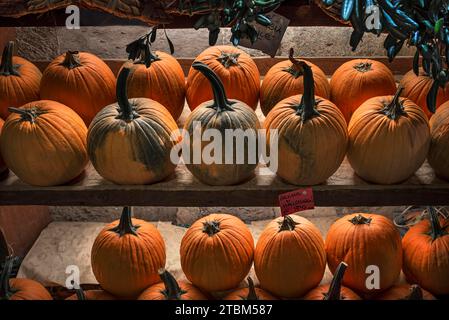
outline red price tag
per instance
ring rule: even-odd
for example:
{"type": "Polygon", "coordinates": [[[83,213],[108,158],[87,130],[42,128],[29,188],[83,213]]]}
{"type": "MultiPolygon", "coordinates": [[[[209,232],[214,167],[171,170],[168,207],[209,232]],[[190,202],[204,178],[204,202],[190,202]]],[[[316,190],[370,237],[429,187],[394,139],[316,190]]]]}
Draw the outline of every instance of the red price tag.
{"type": "Polygon", "coordinates": [[[312,209],[316,206],[314,205],[313,192],[312,188],[306,188],[304,189],[299,189],[291,192],[285,193],[279,195],[279,203],[281,211],[281,215],[284,216],[297,212],[312,209]]]}

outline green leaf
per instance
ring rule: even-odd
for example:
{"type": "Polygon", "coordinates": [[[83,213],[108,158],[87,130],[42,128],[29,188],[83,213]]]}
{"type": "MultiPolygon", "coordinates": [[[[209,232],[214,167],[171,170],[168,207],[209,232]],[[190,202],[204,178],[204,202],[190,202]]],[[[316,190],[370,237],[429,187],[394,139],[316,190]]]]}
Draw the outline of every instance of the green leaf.
{"type": "Polygon", "coordinates": [[[439,33],[443,24],[444,19],[442,18],[441,18],[435,23],[434,30],[434,31],[436,34],[439,33]]]}

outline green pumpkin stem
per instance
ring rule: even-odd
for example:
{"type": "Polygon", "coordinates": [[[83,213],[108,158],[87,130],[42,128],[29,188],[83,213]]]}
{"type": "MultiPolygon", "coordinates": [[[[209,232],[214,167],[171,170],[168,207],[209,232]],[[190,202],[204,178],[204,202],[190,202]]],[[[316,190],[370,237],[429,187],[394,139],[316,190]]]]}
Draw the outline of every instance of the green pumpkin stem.
{"type": "Polygon", "coordinates": [[[194,62],[192,66],[195,70],[197,70],[203,74],[207,78],[211,85],[214,97],[213,101],[215,101],[211,107],[216,109],[219,112],[227,110],[232,110],[232,106],[233,102],[229,101],[226,96],[225,90],[222,82],[212,69],[211,69],[205,64],[201,62],[194,62]]]}
{"type": "Polygon", "coordinates": [[[0,75],[3,76],[9,76],[13,75],[16,76],[20,76],[20,74],[18,70],[18,65],[13,65],[14,41],[9,41],[5,46],[3,51],[2,56],[0,67],[0,75]]]}
{"type": "Polygon", "coordinates": [[[83,301],[87,300],[84,290],[80,287],[79,289],[75,289],[76,294],[77,298],[77,300],[83,301]]]}
{"type": "Polygon", "coordinates": [[[298,223],[294,221],[292,217],[288,215],[286,215],[282,221],[283,222],[280,222],[279,232],[286,231],[293,231],[298,223]]]}
{"type": "Polygon", "coordinates": [[[120,72],[117,81],[116,90],[116,94],[117,102],[120,110],[120,114],[116,117],[129,123],[140,116],[137,113],[134,109],[128,98],[127,89],[127,80],[131,71],[130,67],[124,66],[120,72]]]}
{"type": "Polygon", "coordinates": [[[215,221],[207,221],[203,222],[203,232],[209,235],[210,236],[212,236],[219,232],[220,232],[220,225],[219,221],[215,221]]]}
{"type": "Polygon", "coordinates": [[[406,296],[404,300],[424,300],[423,293],[423,292],[420,286],[415,284],[410,287],[410,291],[409,295],[406,296]]]}
{"type": "Polygon", "coordinates": [[[320,115],[316,108],[316,103],[314,91],[314,82],[313,73],[311,68],[306,62],[302,61],[297,61],[298,65],[302,68],[304,76],[304,92],[302,96],[301,101],[296,108],[296,114],[300,116],[303,123],[311,119],[320,115]]]}
{"type": "Polygon", "coordinates": [[[63,63],[62,61],[61,65],[69,69],[73,69],[81,66],[82,65],[80,61],[79,55],[79,51],[67,51],[64,58],[63,63]]]}
{"type": "Polygon", "coordinates": [[[429,218],[431,227],[429,234],[432,238],[432,240],[435,240],[440,237],[449,234],[440,226],[439,216],[436,210],[432,207],[428,207],[429,218]]]}
{"type": "Polygon", "coordinates": [[[349,221],[355,225],[370,224],[372,220],[372,218],[367,218],[363,216],[360,214],[359,214],[355,216],[351,219],[347,221],[349,221]]]}
{"type": "Polygon", "coordinates": [[[289,59],[292,64],[290,67],[284,69],[283,71],[285,71],[289,73],[296,79],[303,75],[304,74],[303,70],[304,71],[300,61],[294,58],[294,49],[292,48],[290,48],[289,53],[289,59]]]}
{"type": "Polygon", "coordinates": [[[161,280],[164,283],[165,289],[162,293],[166,298],[168,300],[181,300],[182,298],[181,296],[187,292],[183,290],[182,290],[179,285],[178,283],[171,273],[162,268],[158,271],[161,280]]]}
{"type": "Polygon", "coordinates": [[[249,277],[247,278],[248,284],[248,294],[245,300],[254,301],[259,300],[259,298],[257,295],[255,288],[254,283],[251,277],[249,277]]]}
{"type": "Polygon", "coordinates": [[[11,289],[10,284],[10,280],[14,262],[14,258],[12,256],[8,256],[5,260],[4,265],[2,272],[0,276],[0,300],[8,300],[14,295],[15,291],[11,289]]]}
{"type": "Polygon", "coordinates": [[[341,262],[338,266],[335,272],[329,288],[328,292],[325,296],[324,300],[341,300],[341,285],[344,275],[345,272],[348,266],[345,262],[341,262]]]}
{"type": "Polygon", "coordinates": [[[120,218],[119,224],[115,227],[109,230],[113,232],[118,233],[120,237],[121,237],[127,234],[131,234],[137,236],[137,229],[141,226],[135,225],[133,225],[132,220],[132,207],[124,207],[120,218]]]}
{"type": "Polygon", "coordinates": [[[406,115],[406,113],[402,104],[400,100],[400,96],[404,88],[401,86],[399,86],[396,93],[393,98],[391,102],[383,108],[382,112],[389,118],[393,120],[397,120],[398,119],[402,116],[406,115]]]}
{"type": "Polygon", "coordinates": [[[8,107],[8,111],[11,113],[15,113],[20,115],[22,121],[28,121],[32,123],[34,123],[39,115],[43,114],[45,112],[40,111],[35,108],[26,109],[13,107],[8,107]]]}

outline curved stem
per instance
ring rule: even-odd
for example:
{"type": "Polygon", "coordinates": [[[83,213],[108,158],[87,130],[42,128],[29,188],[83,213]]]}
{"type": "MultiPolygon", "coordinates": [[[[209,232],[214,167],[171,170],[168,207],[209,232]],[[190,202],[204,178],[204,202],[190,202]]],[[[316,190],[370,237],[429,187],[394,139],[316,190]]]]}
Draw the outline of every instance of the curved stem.
{"type": "Polygon", "coordinates": [[[0,300],[8,300],[13,296],[15,292],[10,288],[10,279],[13,267],[14,259],[12,256],[8,256],[5,260],[4,265],[2,272],[0,276],[0,300]]]}
{"type": "Polygon", "coordinates": [[[131,69],[126,66],[121,70],[117,80],[116,91],[116,96],[118,105],[120,109],[120,113],[117,118],[121,119],[128,122],[132,121],[134,119],[140,117],[135,111],[128,98],[127,91],[127,80],[129,76],[131,69]]]}
{"type": "Polygon", "coordinates": [[[118,233],[120,237],[121,237],[127,234],[131,234],[137,236],[137,230],[140,226],[132,224],[132,207],[124,207],[121,216],[119,223],[117,226],[109,230],[113,232],[118,233]]]}
{"type": "Polygon", "coordinates": [[[145,44],[145,49],[141,52],[141,56],[139,60],[134,63],[137,64],[144,64],[147,68],[150,67],[153,62],[162,60],[156,55],[151,52],[150,44],[148,43],[145,44]]]}
{"type": "Polygon", "coordinates": [[[289,72],[295,79],[298,78],[304,74],[302,65],[301,65],[300,61],[294,58],[294,49],[292,48],[290,48],[289,53],[289,59],[292,64],[290,67],[284,69],[284,71],[289,72]]]}
{"type": "Polygon", "coordinates": [[[429,234],[432,238],[432,242],[433,241],[440,237],[449,234],[440,226],[439,216],[436,210],[432,207],[428,207],[429,218],[431,227],[429,234]]]}
{"type": "Polygon", "coordinates": [[[423,292],[420,286],[415,284],[410,287],[410,293],[405,298],[405,300],[424,300],[423,293],[423,292]]]}
{"type": "Polygon", "coordinates": [[[295,226],[299,223],[297,223],[288,215],[286,216],[284,216],[284,218],[282,222],[280,222],[279,232],[284,231],[291,231],[295,229],[295,226]]]}
{"type": "Polygon", "coordinates": [[[82,65],[80,61],[79,54],[79,52],[77,51],[67,51],[64,58],[63,62],[60,64],[69,69],[73,69],[82,65]]]}
{"type": "Polygon", "coordinates": [[[232,110],[231,105],[233,104],[227,98],[223,84],[219,77],[215,74],[213,70],[211,69],[205,64],[201,62],[194,62],[192,66],[195,70],[197,70],[203,74],[208,80],[212,88],[214,96],[214,104],[212,107],[216,108],[218,112],[219,111],[232,110]]]}
{"type": "Polygon", "coordinates": [[[248,294],[245,300],[253,300],[251,301],[259,300],[259,299],[256,292],[255,288],[254,283],[251,277],[249,277],[247,278],[248,284],[248,294]]]}
{"type": "Polygon", "coordinates": [[[220,223],[217,221],[205,221],[203,224],[203,232],[209,234],[207,235],[212,236],[219,232],[220,232],[220,223]]]}
{"type": "Polygon", "coordinates": [[[23,122],[24,121],[28,121],[32,123],[34,123],[39,115],[43,114],[45,112],[40,111],[35,108],[27,109],[11,107],[9,107],[8,110],[11,113],[15,113],[20,115],[23,122]]]}
{"type": "Polygon", "coordinates": [[[332,280],[330,285],[328,293],[326,295],[324,300],[341,300],[341,285],[344,275],[345,272],[348,266],[345,262],[341,262],[338,266],[335,272],[332,280]]]}
{"type": "Polygon", "coordinates": [[[399,86],[397,91],[392,101],[387,105],[383,108],[383,113],[393,120],[397,120],[400,116],[406,115],[406,111],[405,113],[402,103],[400,101],[400,96],[404,88],[401,86],[399,86]]]}
{"type": "Polygon", "coordinates": [[[349,221],[355,225],[370,224],[372,220],[372,218],[367,218],[363,216],[360,214],[359,214],[350,219],[349,221]]]}
{"type": "Polygon", "coordinates": [[[2,55],[2,57],[0,67],[0,75],[3,76],[12,76],[10,75],[20,76],[17,66],[13,66],[14,41],[9,41],[7,45],[5,45],[2,55]]]}
{"type": "Polygon", "coordinates": [[[181,300],[181,296],[187,292],[183,291],[180,287],[178,283],[171,273],[162,268],[158,270],[158,272],[161,279],[164,284],[165,288],[165,290],[161,293],[163,293],[167,300],[181,300]]]}
{"type": "Polygon", "coordinates": [[[87,300],[86,296],[83,289],[81,288],[77,289],[76,288],[76,292],[77,300],[83,300],[81,301],[87,300]]]}

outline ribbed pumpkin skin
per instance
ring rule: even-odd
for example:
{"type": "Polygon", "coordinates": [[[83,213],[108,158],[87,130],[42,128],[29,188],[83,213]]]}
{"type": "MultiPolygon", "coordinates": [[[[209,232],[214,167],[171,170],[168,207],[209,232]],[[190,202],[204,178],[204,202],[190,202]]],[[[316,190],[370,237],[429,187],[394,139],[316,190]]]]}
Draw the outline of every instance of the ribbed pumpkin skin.
{"type": "Polygon", "coordinates": [[[157,102],[146,98],[129,99],[140,117],[129,122],[117,118],[120,112],[118,104],[109,105],[99,112],[90,125],[88,135],[88,150],[89,156],[95,168],[102,177],[117,184],[144,184],[153,183],[164,179],[174,171],[175,166],[170,159],[170,151],[177,141],[171,141],[171,134],[179,128],[167,109],[157,102]]]}
{"type": "Polygon", "coordinates": [[[433,240],[429,233],[431,230],[430,224],[428,220],[423,220],[409,229],[402,240],[402,244],[404,253],[403,258],[403,271],[409,283],[418,283],[423,289],[427,290],[436,295],[445,294],[449,294],[449,220],[440,218],[440,222],[441,228],[447,233],[433,240]]]}
{"type": "MultiPolygon", "coordinates": [[[[177,281],[182,291],[185,291],[185,293],[181,295],[181,300],[208,300],[207,298],[200,290],[190,283],[186,281],[177,281]]],[[[156,284],[155,284],[150,287],[141,293],[137,300],[167,300],[166,296],[162,293],[165,289],[165,284],[161,282],[156,284]]]]}
{"type": "MultiPolygon", "coordinates": [[[[303,298],[305,300],[325,300],[325,298],[329,290],[330,286],[329,284],[325,284],[317,287],[318,288],[313,289],[306,294],[303,298]]],[[[340,300],[361,300],[363,299],[354,292],[354,291],[347,287],[341,286],[340,300]]]]}
{"type": "Polygon", "coordinates": [[[1,150],[5,163],[21,180],[31,185],[46,186],[60,185],[71,181],[82,173],[88,161],[86,146],[87,129],[82,119],[71,109],[57,102],[45,100],[41,100],[24,105],[21,109],[29,110],[33,108],[42,113],[36,118],[34,123],[22,119],[20,115],[14,113],[9,116],[3,127],[0,143],[1,150]]]}
{"type": "MultiPolygon", "coordinates": [[[[260,81],[260,75],[257,66],[249,55],[243,51],[233,46],[214,46],[203,51],[195,60],[205,63],[216,73],[223,83],[228,98],[238,100],[244,102],[254,110],[256,109],[259,97],[260,81]],[[222,53],[231,54],[238,54],[238,65],[232,65],[227,68],[218,60],[222,53]]],[[[190,68],[187,79],[186,92],[186,96],[189,107],[193,110],[202,103],[213,98],[213,94],[208,81],[201,73],[193,68],[190,68]]]]}
{"type": "Polygon", "coordinates": [[[260,287],[280,297],[289,298],[297,298],[301,297],[310,290],[318,285],[323,277],[326,265],[326,255],[322,236],[317,228],[308,220],[302,217],[295,215],[289,215],[297,223],[292,231],[287,230],[279,232],[280,225],[284,218],[280,217],[270,222],[265,228],[260,236],[256,246],[254,257],[254,263],[255,271],[260,282],[260,287]]]}
{"type": "MultiPolygon", "coordinates": [[[[235,163],[229,164],[225,163],[226,152],[225,151],[225,129],[233,129],[250,130],[255,134],[257,140],[257,130],[261,127],[257,116],[253,110],[241,102],[230,99],[231,102],[236,102],[232,106],[232,110],[217,111],[216,109],[210,107],[211,101],[206,102],[197,107],[188,117],[185,124],[184,129],[189,133],[191,150],[190,155],[191,159],[185,164],[191,173],[202,182],[211,185],[233,185],[245,181],[254,175],[254,170],[257,166],[258,160],[258,155],[255,156],[255,161],[250,161],[248,154],[249,145],[245,142],[244,153],[244,163],[240,164],[235,163]],[[207,164],[203,161],[199,164],[193,163],[194,151],[193,147],[194,135],[193,136],[195,122],[201,123],[201,133],[208,129],[218,129],[222,134],[222,164],[216,163],[207,164]]],[[[203,142],[201,146],[201,155],[204,149],[211,142],[203,142]]],[[[235,159],[236,154],[235,144],[233,154],[235,159]]]]}
{"type": "Polygon", "coordinates": [[[182,240],[180,248],[181,266],[188,280],[201,289],[209,292],[229,290],[238,286],[248,273],[252,265],[254,249],[254,242],[251,234],[247,226],[238,218],[228,214],[216,213],[204,217],[196,221],[187,231],[182,240]],[[211,236],[203,231],[204,223],[218,221],[220,231],[211,236]]]}
{"type": "Polygon", "coordinates": [[[156,101],[168,109],[174,119],[178,119],[181,114],[184,107],[185,95],[185,78],[184,73],[178,61],[170,55],[156,50],[155,54],[160,60],[153,61],[148,68],[144,64],[136,63],[132,65],[130,74],[127,82],[128,94],[129,98],[148,98],[156,101]]]}
{"type": "Polygon", "coordinates": [[[80,52],[78,55],[81,66],[70,69],[63,65],[66,54],[61,55],[54,59],[44,71],[40,87],[40,92],[41,98],[61,102],[76,111],[88,126],[94,117],[103,107],[112,103],[115,101],[115,88],[116,80],[114,75],[111,70],[101,59],[94,55],[86,52],[80,52]]]}
{"type": "MultiPolygon", "coordinates": [[[[298,94],[302,94],[304,90],[304,80],[302,75],[296,77],[286,70],[294,68],[293,64],[288,60],[277,63],[271,67],[265,76],[260,89],[260,104],[263,114],[266,116],[277,103],[284,99],[298,94]]],[[[327,78],[323,71],[316,65],[306,60],[301,60],[306,62],[311,68],[314,76],[315,90],[315,94],[326,99],[330,99],[330,86],[327,78]]]]}
{"type": "MultiPolygon", "coordinates": [[[[103,290],[99,289],[100,290],[90,290],[84,291],[84,293],[86,300],[93,300],[91,301],[100,300],[117,300],[117,298],[111,294],[103,290]]],[[[75,293],[64,300],[79,300],[77,295],[75,293]]]]}
{"type": "MultiPolygon", "coordinates": [[[[285,99],[278,103],[270,112],[264,122],[265,129],[277,129],[279,137],[278,144],[278,166],[277,175],[289,183],[299,185],[315,185],[326,181],[340,166],[345,156],[347,147],[347,126],[342,114],[332,102],[318,97],[316,108],[321,115],[303,122],[300,115],[296,115],[296,107],[300,102],[303,95],[297,95],[285,99]]],[[[270,132],[267,130],[267,143],[270,143],[270,132]]]]}
{"type": "Polygon", "coordinates": [[[13,56],[12,61],[13,65],[16,66],[20,76],[11,75],[7,76],[0,74],[0,117],[6,119],[9,114],[8,107],[19,107],[27,103],[34,101],[39,100],[39,88],[42,74],[36,66],[24,58],[13,56]]]}
{"type": "MultiPolygon", "coordinates": [[[[402,96],[408,98],[413,101],[419,106],[420,106],[429,119],[433,114],[427,109],[427,101],[426,99],[429,92],[433,83],[433,79],[427,75],[421,67],[417,77],[412,70],[406,73],[400,81],[400,85],[404,87],[404,91],[402,92],[402,96]]],[[[449,100],[449,84],[446,84],[445,88],[439,88],[437,96],[436,105],[437,108],[447,101],[449,100]]]]}
{"type": "MultiPolygon", "coordinates": [[[[408,284],[398,284],[400,285],[395,285],[390,288],[384,292],[375,297],[375,300],[403,300],[407,298],[407,297],[410,293],[410,287],[412,287],[408,284]]],[[[421,288],[423,296],[423,300],[436,300],[436,298],[429,292],[421,288]]]]}
{"type": "Polygon", "coordinates": [[[393,95],[396,90],[396,83],[392,72],[382,63],[374,60],[366,59],[354,59],[343,64],[336,70],[332,77],[330,82],[331,96],[331,101],[335,103],[342,112],[348,123],[354,111],[363,103],[372,97],[388,95],[393,95]],[[371,64],[370,68],[356,68],[363,65],[371,64]]]}
{"type": "MultiPolygon", "coordinates": [[[[223,300],[227,300],[238,301],[245,300],[249,293],[249,289],[247,288],[242,288],[234,291],[230,293],[223,298],[223,300]]],[[[254,288],[257,296],[258,300],[278,300],[278,299],[266,291],[260,288],[254,288]]]]}
{"type": "Polygon", "coordinates": [[[329,229],[326,239],[325,244],[329,269],[334,273],[340,261],[348,261],[348,267],[345,273],[342,283],[346,286],[359,292],[370,294],[384,290],[393,285],[397,280],[401,270],[402,260],[402,255],[401,238],[399,233],[391,220],[383,216],[374,214],[351,214],[338,219],[329,229]],[[380,275],[380,289],[367,289],[365,284],[367,276],[366,269],[370,265],[375,265],[379,267],[380,275]],[[359,215],[366,219],[372,218],[371,223],[365,224],[353,224],[350,220],[359,215]]]}
{"type": "Polygon", "coordinates": [[[435,171],[438,176],[449,180],[449,109],[449,101],[439,107],[436,113],[430,118],[430,132],[431,140],[428,158],[429,163],[435,171]]]}
{"type": "Polygon", "coordinates": [[[9,279],[10,286],[14,294],[8,300],[53,300],[49,292],[39,283],[35,281],[30,279],[19,278],[9,279]]]}
{"type": "MultiPolygon", "coordinates": [[[[0,174],[4,173],[7,169],[6,164],[5,164],[0,151],[0,174]]],[[[4,123],[4,122],[0,117],[0,135],[1,137],[1,133],[4,123]]]]}
{"type": "Polygon", "coordinates": [[[159,232],[152,224],[140,219],[132,219],[133,225],[140,226],[137,230],[137,236],[132,234],[125,234],[121,237],[115,232],[109,230],[118,226],[119,220],[114,221],[108,225],[99,233],[94,242],[91,253],[91,260],[92,270],[97,280],[105,290],[118,297],[129,299],[134,299],[144,290],[153,284],[159,282],[158,269],[165,266],[166,257],[164,240],[159,232]]]}
{"type": "Polygon", "coordinates": [[[357,174],[365,180],[380,184],[393,184],[401,182],[409,178],[425,161],[430,146],[430,131],[427,118],[422,110],[411,100],[401,98],[407,116],[402,116],[396,120],[391,119],[381,112],[384,106],[393,100],[393,96],[374,97],[367,101],[355,111],[348,126],[349,144],[347,156],[350,163],[357,174]]]}

